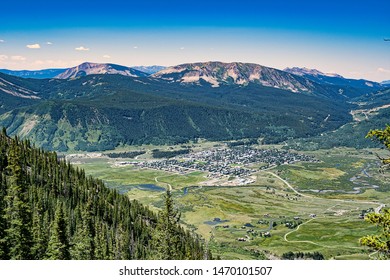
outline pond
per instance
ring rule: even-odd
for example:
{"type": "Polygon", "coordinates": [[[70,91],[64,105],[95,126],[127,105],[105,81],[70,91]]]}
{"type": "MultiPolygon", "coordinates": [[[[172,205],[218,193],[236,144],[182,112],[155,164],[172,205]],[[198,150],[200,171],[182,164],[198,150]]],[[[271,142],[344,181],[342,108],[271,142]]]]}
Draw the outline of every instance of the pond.
{"type": "Polygon", "coordinates": [[[229,220],[222,220],[219,218],[214,218],[213,221],[205,221],[204,224],[211,225],[217,225],[223,223],[229,222],[229,220]]]}
{"type": "Polygon", "coordinates": [[[167,190],[163,187],[152,184],[137,184],[135,185],[124,185],[115,187],[116,190],[121,194],[122,194],[126,193],[132,189],[137,188],[135,189],[150,191],[164,192],[167,190]]]}

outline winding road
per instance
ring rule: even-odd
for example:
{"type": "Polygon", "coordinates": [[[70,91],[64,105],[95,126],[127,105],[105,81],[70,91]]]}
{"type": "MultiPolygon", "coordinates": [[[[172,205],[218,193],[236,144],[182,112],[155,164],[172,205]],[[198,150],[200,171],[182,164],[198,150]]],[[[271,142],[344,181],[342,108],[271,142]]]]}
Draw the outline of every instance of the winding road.
{"type": "MultiPolygon", "coordinates": [[[[312,221],[316,219],[317,218],[313,218],[309,220],[297,226],[298,227],[293,230],[288,232],[284,235],[284,241],[288,242],[289,243],[307,243],[326,248],[337,248],[341,246],[332,246],[322,245],[318,243],[312,241],[306,240],[295,240],[291,241],[287,239],[288,235],[289,235],[294,232],[298,231],[301,226],[307,224],[312,221]]],[[[324,199],[329,200],[329,199],[318,197],[306,195],[299,192],[293,187],[285,180],[276,174],[272,172],[268,171],[265,172],[280,180],[290,189],[295,193],[300,196],[314,199],[324,199]]],[[[334,201],[346,203],[373,204],[377,205],[379,206],[374,209],[375,213],[379,213],[382,208],[386,206],[385,204],[377,202],[365,201],[341,200],[343,199],[333,199],[330,201],[334,201]]],[[[326,209],[325,212],[331,210],[331,209],[340,204],[336,204],[326,209]]],[[[346,247],[348,248],[361,249],[361,247],[346,247]]],[[[371,257],[372,253],[370,256],[371,257]]]]}
{"type": "Polygon", "coordinates": [[[159,182],[158,179],[159,176],[156,176],[155,178],[155,182],[158,183],[163,183],[168,185],[169,189],[169,191],[172,191],[172,187],[171,184],[163,182],[159,182]]]}

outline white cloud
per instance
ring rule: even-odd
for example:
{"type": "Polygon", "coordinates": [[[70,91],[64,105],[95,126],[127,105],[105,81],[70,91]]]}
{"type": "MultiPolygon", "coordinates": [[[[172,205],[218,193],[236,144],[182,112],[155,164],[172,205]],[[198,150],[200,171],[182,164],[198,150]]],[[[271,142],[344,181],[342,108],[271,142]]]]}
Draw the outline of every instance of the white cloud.
{"type": "Polygon", "coordinates": [[[30,45],[26,45],[27,48],[32,49],[40,49],[41,48],[39,44],[32,44],[30,45]]]}
{"type": "Polygon", "coordinates": [[[4,61],[4,60],[8,59],[8,56],[6,55],[0,55],[0,61],[4,61]]]}
{"type": "Polygon", "coordinates": [[[0,39],[0,43],[4,43],[5,41],[6,40],[0,39]]]}
{"type": "Polygon", "coordinates": [[[83,47],[85,46],[79,46],[81,47],[76,47],[75,50],[80,51],[88,51],[91,49],[87,48],[83,47]]]}
{"type": "Polygon", "coordinates": [[[138,46],[135,46],[132,48],[137,49],[138,49],[138,46]]]}
{"type": "Polygon", "coordinates": [[[16,56],[11,56],[11,60],[18,61],[24,61],[27,59],[25,57],[18,55],[16,56]]]}
{"type": "Polygon", "coordinates": [[[184,50],[186,48],[182,47],[181,46],[180,50],[184,50]]]}
{"type": "Polygon", "coordinates": [[[54,43],[50,42],[46,42],[47,45],[52,45],[54,43]]]}
{"type": "Polygon", "coordinates": [[[103,58],[107,58],[107,59],[112,57],[109,55],[103,55],[103,58]]]}
{"type": "Polygon", "coordinates": [[[380,67],[380,68],[377,69],[378,72],[385,73],[390,73],[390,70],[389,69],[385,69],[380,67]]]}

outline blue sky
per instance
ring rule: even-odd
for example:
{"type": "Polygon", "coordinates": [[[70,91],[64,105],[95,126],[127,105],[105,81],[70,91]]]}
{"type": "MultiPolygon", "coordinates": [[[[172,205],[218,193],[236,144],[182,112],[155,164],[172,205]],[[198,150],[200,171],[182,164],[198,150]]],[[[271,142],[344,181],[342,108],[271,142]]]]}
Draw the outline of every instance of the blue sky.
{"type": "Polygon", "coordinates": [[[364,78],[378,81],[390,79],[390,42],[386,42],[382,39],[390,36],[390,4],[385,1],[274,1],[205,1],[201,0],[195,1],[71,1],[8,1],[1,6],[0,27],[0,68],[19,69],[33,69],[70,67],[85,61],[118,63],[124,65],[174,65],[182,63],[215,60],[230,62],[234,61],[251,62],[281,69],[294,66],[316,68],[325,72],[336,72],[347,77],[364,78]]]}

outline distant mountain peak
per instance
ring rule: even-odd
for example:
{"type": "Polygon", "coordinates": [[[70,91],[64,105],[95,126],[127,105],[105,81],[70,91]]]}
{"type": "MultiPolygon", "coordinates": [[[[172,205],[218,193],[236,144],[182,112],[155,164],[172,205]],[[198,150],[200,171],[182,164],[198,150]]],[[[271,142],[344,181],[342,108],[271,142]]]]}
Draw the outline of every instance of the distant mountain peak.
{"type": "Polygon", "coordinates": [[[295,75],[301,76],[308,75],[318,76],[335,77],[344,79],[344,77],[338,74],[334,73],[325,73],[320,71],[316,69],[312,69],[304,67],[300,68],[301,67],[293,67],[291,68],[286,68],[282,71],[285,71],[291,73],[295,75]]]}
{"type": "Polygon", "coordinates": [[[158,72],[166,68],[166,66],[153,65],[151,66],[131,66],[131,68],[135,69],[148,74],[153,74],[158,72]]]}
{"type": "Polygon", "coordinates": [[[339,74],[329,73],[324,73],[315,69],[302,68],[296,67],[291,68],[285,68],[284,71],[310,80],[319,84],[326,85],[345,87],[345,86],[350,87],[362,89],[370,91],[381,89],[384,86],[379,83],[367,80],[361,79],[353,79],[345,78],[339,74]]]}
{"type": "Polygon", "coordinates": [[[136,77],[141,77],[148,76],[148,74],[132,68],[124,66],[113,64],[108,64],[88,62],[85,62],[79,65],[68,69],[62,73],[56,76],[55,78],[62,79],[76,78],[77,77],[95,74],[117,74],[125,76],[136,77]]]}
{"type": "Polygon", "coordinates": [[[259,84],[263,86],[288,90],[294,92],[311,92],[313,87],[311,82],[307,80],[276,69],[263,66],[258,64],[237,62],[226,63],[217,61],[211,61],[207,62],[191,63],[169,67],[152,75],[152,77],[163,79],[172,82],[178,82],[184,84],[197,84],[208,83],[212,87],[218,87],[222,85],[229,85],[233,84],[246,86],[250,83],[259,84]]]}

